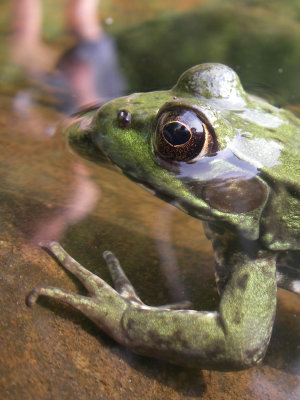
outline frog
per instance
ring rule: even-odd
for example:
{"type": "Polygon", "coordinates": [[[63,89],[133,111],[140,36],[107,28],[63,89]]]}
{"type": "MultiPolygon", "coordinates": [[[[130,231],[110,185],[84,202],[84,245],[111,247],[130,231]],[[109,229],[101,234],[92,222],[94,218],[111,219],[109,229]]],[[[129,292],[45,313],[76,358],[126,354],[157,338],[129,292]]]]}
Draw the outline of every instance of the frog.
{"type": "Polygon", "coordinates": [[[195,65],[183,73],[171,89],[144,93],[136,93],[112,100],[99,107],[91,107],[79,112],[62,131],[71,150],[88,160],[109,168],[113,165],[127,177],[156,196],[203,222],[207,237],[211,240],[215,263],[216,282],[220,297],[217,311],[194,310],[186,302],[156,306],[147,305],[140,299],[121,266],[117,257],[110,251],[104,251],[103,256],[112,278],[114,288],[79,264],[55,240],[41,243],[63,266],[82,282],[89,294],[85,297],[56,287],[38,286],[27,296],[27,305],[32,306],[39,297],[43,296],[67,303],[85,315],[115,341],[139,354],[161,359],[167,362],[210,370],[230,371],[243,370],[257,365],[264,359],[270,340],[276,312],[277,285],[300,295],[300,276],[298,263],[300,251],[300,120],[293,114],[245,91],[236,72],[230,67],[216,63],[195,65]]]}

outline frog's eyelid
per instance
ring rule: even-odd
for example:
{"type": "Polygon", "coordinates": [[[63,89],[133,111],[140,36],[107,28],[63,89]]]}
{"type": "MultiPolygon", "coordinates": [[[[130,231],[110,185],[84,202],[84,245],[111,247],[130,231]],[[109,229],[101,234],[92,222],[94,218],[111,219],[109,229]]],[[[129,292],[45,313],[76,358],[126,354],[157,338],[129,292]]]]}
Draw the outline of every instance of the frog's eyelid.
{"type": "Polygon", "coordinates": [[[208,118],[205,113],[201,110],[190,105],[185,104],[181,101],[174,102],[170,101],[162,106],[157,112],[157,115],[154,122],[155,126],[156,127],[159,120],[162,114],[166,112],[170,112],[176,109],[182,109],[191,111],[195,113],[202,122],[211,127],[211,124],[208,118]]]}

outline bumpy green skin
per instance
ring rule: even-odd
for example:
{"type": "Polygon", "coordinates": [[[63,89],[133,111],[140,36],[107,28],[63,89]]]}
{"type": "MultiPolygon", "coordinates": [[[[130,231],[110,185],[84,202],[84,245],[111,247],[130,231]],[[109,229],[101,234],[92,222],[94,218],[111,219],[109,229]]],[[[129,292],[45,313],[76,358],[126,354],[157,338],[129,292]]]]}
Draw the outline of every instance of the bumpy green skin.
{"type": "Polygon", "coordinates": [[[54,288],[39,287],[28,296],[28,304],[33,304],[39,295],[57,298],[70,304],[84,313],[118,342],[141,354],[158,357],[175,363],[199,366],[206,369],[231,370],[248,368],[262,360],[270,339],[276,309],[276,258],[279,252],[300,250],[300,205],[299,178],[300,122],[294,116],[244,92],[237,76],[230,68],[219,64],[203,64],[192,68],[183,74],[176,85],[170,91],[136,94],[111,101],[98,110],[83,113],[66,132],[70,146],[84,157],[99,163],[110,161],[117,166],[131,179],[143,185],[189,214],[207,222],[207,231],[214,248],[219,289],[221,294],[219,310],[213,313],[174,309],[170,306],[155,308],[144,305],[137,296],[114,256],[106,251],[105,258],[113,278],[116,291],[75,262],[55,242],[45,244],[71,272],[81,280],[92,296],[83,297],[54,288]],[[162,161],[156,153],[153,142],[158,118],[162,111],[175,106],[194,109],[214,132],[218,145],[218,152],[210,157],[204,157],[192,163],[162,161]],[[117,117],[120,110],[131,112],[131,124],[122,127],[117,117]]]}

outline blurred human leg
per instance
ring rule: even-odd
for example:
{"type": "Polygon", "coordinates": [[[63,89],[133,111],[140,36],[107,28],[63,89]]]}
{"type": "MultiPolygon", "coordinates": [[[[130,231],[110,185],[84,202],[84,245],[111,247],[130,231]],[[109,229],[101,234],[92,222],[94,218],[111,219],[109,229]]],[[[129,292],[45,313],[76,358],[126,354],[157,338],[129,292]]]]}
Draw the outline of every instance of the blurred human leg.
{"type": "Polygon", "coordinates": [[[58,70],[65,76],[73,95],[65,111],[69,112],[85,106],[96,104],[103,103],[111,99],[122,95],[125,87],[125,81],[120,71],[116,46],[112,37],[105,33],[99,21],[99,0],[69,0],[66,12],[67,29],[77,38],[77,44],[63,55],[58,63],[58,70]]]}
{"type": "Polygon", "coordinates": [[[42,23],[42,5],[40,0],[13,0],[12,5],[12,15],[11,32],[9,46],[12,60],[26,70],[27,73],[33,74],[42,70],[51,68],[54,57],[51,50],[47,46],[43,44],[41,39],[42,23]]]}
{"type": "Polygon", "coordinates": [[[98,16],[99,14],[99,0],[69,0],[66,10],[66,24],[69,31],[76,37],[78,41],[90,41],[97,40],[101,36],[102,32],[102,28],[99,22],[98,16]]]}

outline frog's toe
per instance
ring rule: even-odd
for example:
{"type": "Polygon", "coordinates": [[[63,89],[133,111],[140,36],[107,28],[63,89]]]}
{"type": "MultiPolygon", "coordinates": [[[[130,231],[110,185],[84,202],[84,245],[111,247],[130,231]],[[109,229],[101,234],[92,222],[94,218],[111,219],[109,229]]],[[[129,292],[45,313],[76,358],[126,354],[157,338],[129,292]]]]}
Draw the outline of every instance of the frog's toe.
{"type": "MultiPolygon", "coordinates": [[[[121,297],[127,300],[131,303],[133,303],[141,305],[145,305],[136,293],[134,288],[127,277],[125,273],[120,265],[119,261],[113,253],[109,251],[104,251],[103,256],[109,269],[116,291],[120,294],[121,297]]],[[[176,303],[168,304],[157,307],[157,309],[174,310],[186,309],[190,309],[191,305],[191,301],[182,301],[176,303]]]]}
{"type": "Polygon", "coordinates": [[[36,302],[40,294],[39,291],[40,288],[36,288],[30,292],[26,297],[25,301],[27,306],[30,307],[32,307],[36,302]]]}
{"type": "Polygon", "coordinates": [[[115,255],[107,250],[103,252],[103,257],[106,263],[113,281],[115,289],[119,293],[121,297],[131,302],[140,304],[144,304],[138,296],[135,291],[133,287],[122,268],[120,265],[119,261],[115,255]]]}
{"type": "Polygon", "coordinates": [[[29,293],[26,299],[26,305],[30,307],[34,305],[34,304],[40,296],[51,298],[67,303],[77,309],[83,311],[86,307],[91,307],[93,302],[92,298],[90,298],[73,293],[66,290],[54,287],[44,286],[39,286],[29,293]]]}
{"type": "Polygon", "coordinates": [[[46,249],[57,258],[61,265],[79,279],[92,297],[98,297],[100,293],[104,287],[109,287],[109,285],[99,277],[91,272],[85,268],[68,254],[57,242],[51,241],[45,241],[40,243],[41,246],[46,249]]]}

